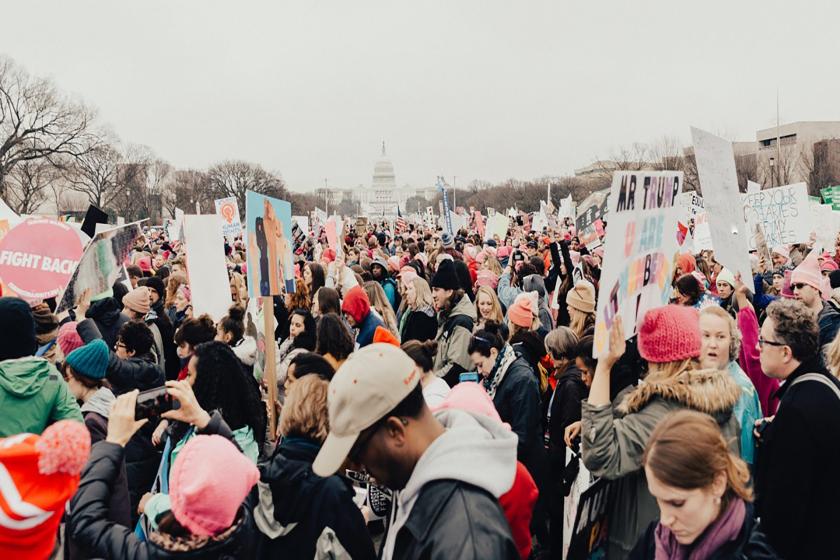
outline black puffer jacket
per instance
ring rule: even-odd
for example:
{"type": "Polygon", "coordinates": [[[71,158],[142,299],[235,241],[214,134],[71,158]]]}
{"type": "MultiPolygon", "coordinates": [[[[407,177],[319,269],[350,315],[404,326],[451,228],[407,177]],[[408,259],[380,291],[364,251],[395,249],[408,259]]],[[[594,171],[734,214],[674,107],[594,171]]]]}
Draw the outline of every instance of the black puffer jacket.
{"type": "Polygon", "coordinates": [[[312,463],[320,448],[319,444],[307,438],[285,438],[275,451],[270,461],[260,465],[260,481],[248,499],[253,506],[255,523],[258,530],[255,557],[268,559],[289,558],[322,558],[342,551],[355,560],[373,560],[376,555],[361,512],[353,501],[354,492],[349,482],[337,475],[324,478],[316,476],[312,470],[312,463]]]}
{"type": "Polygon", "coordinates": [[[429,310],[411,310],[409,309],[404,312],[408,314],[403,325],[401,333],[401,342],[404,343],[411,340],[417,340],[421,342],[436,339],[438,325],[437,319],[433,311],[429,310]]]}
{"type": "MultiPolygon", "coordinates": [[[[91,319],[95,322],[103,340],[107,343],[109,348],[113,348],[116,342],[119,330],[129,319],[122,311],[121,307],[114,297],[108,297],[103,299],[93,302],[87,311],[85,318],[91,319]]],[[[77,318],[81,323],[84,318],[77,318]]]]}
{"type": "MultiPolygon", "coordinates": [[[[753,517],[754,511],[751,504],[747,504],[747,514],[741,530],[736,539],[727,543],[716,551],[706,560],[777,560],[782,558],[776,554],[753,517]]],[[[629,560],[654,560],[656,555],[655,530],[659,521],[651,523],[630,554],[629,560]]]]}
{"type": "MultiPolygon", "coordinates": [[[[70,502],[67,530],[74,540],[105,558],[136,560],[157,559],[226,559],[253,558],[253,547],[255,532],[251,511],[246,502],[241,508],[233,525],[218,537],[209,539],[195,538],[177,538],[156,533],[151,534],[146,542],[140,541],[132,529],[107,520],[110,489],[117,477],[124,457],[124,449],[120,446],[103,440],[93,446],[89,460],[83,471],[78,491],[70,502]]],[[[231,439],[230,431],[218,414],[214,412],[212,421],[202,433],[215,433],[231,439]]]]}

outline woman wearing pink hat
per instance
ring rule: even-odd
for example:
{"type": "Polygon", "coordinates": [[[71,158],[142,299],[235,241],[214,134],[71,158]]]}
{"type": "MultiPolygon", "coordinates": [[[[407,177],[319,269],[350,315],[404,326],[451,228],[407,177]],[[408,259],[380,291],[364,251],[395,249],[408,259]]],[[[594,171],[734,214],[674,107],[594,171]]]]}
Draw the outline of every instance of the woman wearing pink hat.
{"type": "Polygon", "coordinates": [[[688,408],[709,414],[717,421],[736,454],[739,450],[739,426],[733,410],[742,392],[727,372],[715,369],[696,369],[701,347],[698,311],[692,307],[669,305],[649,310],[638,327],[638,352],[647,363],[647,374],[643,383],[629,393],[618,406],[619,419],[610,398],[611,370],[625,352],[626,345],[621,318],[616,316],[609,337],[609,348],[600,356],[587,401],[583,402],[581,427],[568,427],[566,440],[570,440],[578,430],[582,437],[581,449],[584,464],[594,475],[613,481],[616,494],[609,507],[608,558],[627,558],[640,533],[659,515],[656,502],[648,489],[641,465],[643,448],[655,427],[670,411],[688,408]]]}

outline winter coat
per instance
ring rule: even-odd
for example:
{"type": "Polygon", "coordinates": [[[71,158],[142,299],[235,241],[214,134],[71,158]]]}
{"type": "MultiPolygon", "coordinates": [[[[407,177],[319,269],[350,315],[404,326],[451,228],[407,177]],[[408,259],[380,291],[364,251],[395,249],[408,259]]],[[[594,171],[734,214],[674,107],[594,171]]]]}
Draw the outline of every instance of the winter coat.
{"type": "Polygon", "coordinates": [[[554,473],[561,472],[565,465],[565,450],[564,433],[567,426],[581,419],[581,404],[588,394],[588,389],[584,383],[579,369],[571,364],[558,378],[549,405],[546,440],[549,452],[550,470],[554,473]]]}
{"type": "Polygon", "coordinates": [[[165,364],[165,375],[167,380],[171,380],[176,379],[180,368],[180,360],[177,354],[177,347],[174,341],[175,327],[163,308],[163,302],[159,300],[152,308],[156,315],[154,323],[158,328],[162,339],[165,364]]]}
{"type": "Polygon", "coordinates": [[[423,342],[436,338],[438,323],[432,308],[414,310],[408,309],[405,312],[405,317],[400,334],[400,339],[402,343],[412,340],[417,340],[423,342]]]}
{"type": "Polygon", "coordinates": [[[0,438],[22,433],[41,434],[47,426],[59,420],[68,419],[82,421],[82,417],[79,407],[65,382],[54,366],[45,359],[30,356],[21,358],[0,361],[0,438]]]}
{"type": "Polygon", "coordinates": [[[840,524],[840,487],[837,483],[837,474],[840,470],[840,398],[831,387],[840,387],[836,378],[826,373],[818,356],[802,364],[786,379],[779,391],[780,403],[774,419],[763,432],[756,459],[755,474],[756,507],[765,533],[776,550],[786,559],[809,558],[824,558],[837,555],[838,548],[834,532],[840,524]],[[814,372],[824,376],[825,383],[815,380],[797,381],[803,374],[814,372]]]}
{"type": "MultiPolygon", "coordinates": [[[[122,309],[118,302],[112,297],[106,297],[106,298],[92,302],[84,317],[93,320],[96,324],[97,328],[101,334],[101,338],[105,341],[109,348],[113,348],[116,343],[119,331],[123,324],[129,321],[128,316],[122,313],[122,309]]],[[[81,324],[80,318],[77,318],[81,324]]]]}
{"type": "Polygon", "coordinates": [[[358,332],[356,339],[359,348],[365,347],[373,342],[373,337],[377,327],[381,326],[385,328],[384,322],[376,311],[372,307],[369,312],[361,322],[356,325],[358,332]]]}
{"type": "MultiPolygon", "coordinates": [[[[745,520],[740,532],[734,540],[730,541],[716,551],[705,560],[776,560],[780,559],[769,543],[766,536],[761,532],[761,528],[754,518],[754,511],[751,504],[747,504],[747,510],[745,520]]],[[[654,521],[649,526],[630,554],[629,560],[655,560],[656,546],[655,531],[659,521],[654,521]]]]}
{"type": "Polygon", "coordinates": [[[500,277],[497,289],[497,294],[501,303],[505,308],[509,308],[519,294],[523,293],[522,288],[511,285],[511,271],[505,270],[500,277]]]}
{"type": "Polygon", "coordinates": [[[824,352],[827,347],[835,338],[840,327],[840,311],[832,301],[823,301],[823,307],[817,317],[819,329],[819,341],[820,347],[824,352]]]}
{"type": "Polygon", "coordinates": [[[251,512],[247,505],[241,507],[232,526],[215,537],[174,537],[157,532],[150,533],[147,542],[140,541],[132,528],[117,525],[107,520],[110,488],[116,479],[124,457],[124,448],[103,440],[92,447],[90,459],[84,469],[78,491],[71,501],[67,527],[68,534],[77,542],[90,547],[101,557],[134,560],[184,558],[196,559],[239,558],[253,558],[252,548],[255,537],[251,512]]]}
{"type": "Polygon", "coordinates": [[[337,475],[323,478],[313,474],[312,465],[321,445],[306,438],[293,437],[284,439],[276,449],[269,462],[260,465],[260,481],[248,498],[253,507],[255,523],[258,530],[255,558],[324,558],[374,560],[376,554],[359,507],[353,501],[354,491],[349,481],[337,475]]]}
{"type": "MultiPolygon", "coordinates": [[[[108,389],[103,387],[96,391],[81,408],[85,424],[91,436],[91,446],[106,439],[108,417],[111,405],[115,399],[113,393],[108,389]]],[[[125,465],[123,462],[119,467],[119,472],[110,489],[107,520],[126,527],[131,527],[130,502],[125,465]]],[[[64,539],[67,545],[65,557],[72,560],[84,558],[95,558],[95,554],[81,546],[70,538],[64,539]]]]}
{"type": "Polygon", "coordinates": [[[773,416],[778,404],[778,399],[775,394],[779,387],[779,381],[765,375],[760,365],[760,353],[758,348],[759,326],[756,314],[752,307],[748,306],[737,313],[737,324],[742,336],[738,361],[741,368],[746,374],[757,391],[762,411],[764,416],[773,416]]]}
{"type": "Polygon", "coordinates": [[[447,559],[472,560],[512,560],[520,557],[511,535],[511,530],[497,499],[512,488],[516,472],[515,446],[516,438],[506,427],[492,419],[458,410],[437,412],[436,417],[447,429],[426,450],[416,464],[404,489],[396,493],[382,555],[383,560],[447,559]]]}
{"type": "Polygon", "coordinates": [[[388,277],[379,282],[382,288],[390,305],[395,313],[398,309],[400,304],[400,296],[397,287],[397,283],[393,278],[388,277]]]}
{"type": "MultiPolygon", "coordinates": [[[[110,351],[107,373],[107,379],[111,384],[114,394],[118,396],[135,389],[142,391],[164,385],[164,372],[156,363],[155,357],[150,353],[125,359],[119,358],[114,352],[110,351]]],[[[102,337],[94,321],[87,319],[77,324],[77,332],[85,344],[102,337]]]]}
{"type": "Polygon", "coordinates": [[[434,371],[437,376],[443,378],[452,386],[457,383],[459,374],[472,369],[472,362],[467,351],[476,315],[474,305],[465,294],[448,314],[439,313],[436,339],[438,346],[434,362],[434,371]]]}
{"type": "Polygon", "coordinates": [[[756,421],[762,418],[761,407],[757,391],[750,380],[736,362],[732,361],[728,365],[728,371],[741,390],[741,396],[733,411],[740,424],[740,436],[741,458],[751,466],[754,462],[755,443],[753,431],[756,421]]]}
{"type": "Polygon", "coordinates": [[[726,371],[706,369],[684,371],[670,378],[652,378],[651,374],[626,397],[618,411],[624,417],[614,418],[612,404],[594,406],[583,400],[582,409],[581,451],[584,464],[592,474],[612,481],[611,499],[608,515],[610,522],[608,540],[608,558],[625,558],[635,544],[643,530],[660,515],[657,504],[648,489],[641,463],[642,456],[649,437],[660,420],[672,411],[687,408],[707,413],[716,419],[733,451],[738,453],[740,429],[733,410],[741,395],[740,388],[726,371]]]}
{"type": "Polygon", "coordinates": [[[242,364],[243,368],[249,375],[253,376],[254,366],[257,354],[257,342],[253,337],[246,335],[230,348],[242,364]]]}

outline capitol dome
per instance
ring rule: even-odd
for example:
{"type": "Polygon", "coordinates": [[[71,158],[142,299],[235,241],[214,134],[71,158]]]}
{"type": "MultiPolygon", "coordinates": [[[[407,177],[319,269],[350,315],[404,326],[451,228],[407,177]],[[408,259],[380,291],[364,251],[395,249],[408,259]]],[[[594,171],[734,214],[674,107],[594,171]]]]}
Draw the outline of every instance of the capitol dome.
{"type": "Polygon", "coordinates": [[[371,185],[373,189],[391,189],[396,188],[396,182],[393,164],[386,156],[385,144],[383,140],[381,158],[376,162],[371,185]]]}

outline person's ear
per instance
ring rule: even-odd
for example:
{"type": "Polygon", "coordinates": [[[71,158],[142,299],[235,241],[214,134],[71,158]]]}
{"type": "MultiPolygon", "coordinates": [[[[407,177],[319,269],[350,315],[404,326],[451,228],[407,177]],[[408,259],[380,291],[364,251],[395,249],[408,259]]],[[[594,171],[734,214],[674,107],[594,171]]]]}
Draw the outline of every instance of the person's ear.
{"type": "Polygon", "coordinates": [[[408,420],[400,417],[392,416],[385,421],[385,429],[389,440],[397,447],[402,447],[407,444],[408,436],[407,432],[408,424],[408,420]]]}
{"type": "Polygon", "coordinates": [[[136,350],[130,350],[127,348],[125,349],[127,357],[134,357],[136,354],[136,350]]]}
{"type": "Polygon", "coordinates": [[[712,483],[712,488],[711,486],[712,493],[716,498],[721,499],[725,493],[727,489],[727,475],[724,470],[716,475],[712,483]]]}

